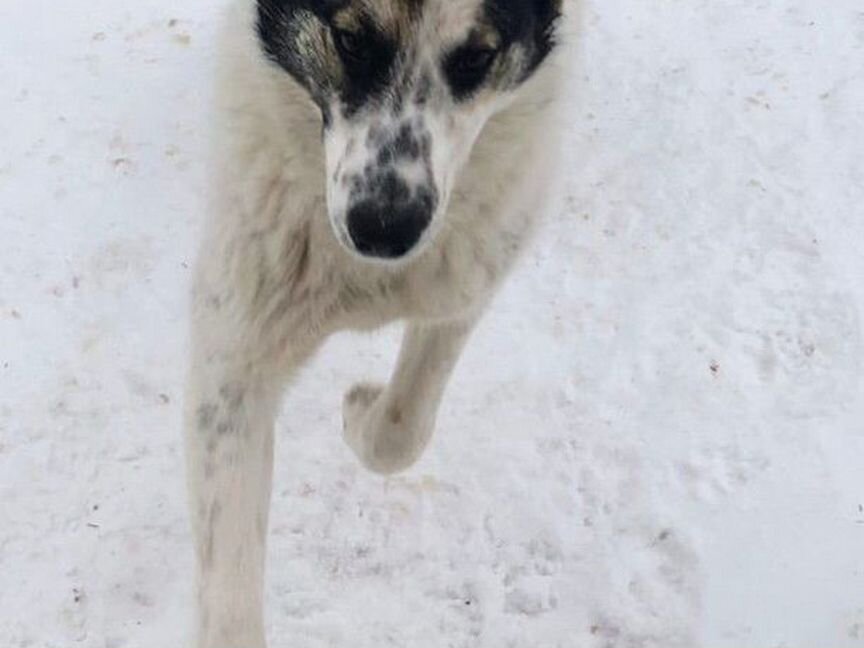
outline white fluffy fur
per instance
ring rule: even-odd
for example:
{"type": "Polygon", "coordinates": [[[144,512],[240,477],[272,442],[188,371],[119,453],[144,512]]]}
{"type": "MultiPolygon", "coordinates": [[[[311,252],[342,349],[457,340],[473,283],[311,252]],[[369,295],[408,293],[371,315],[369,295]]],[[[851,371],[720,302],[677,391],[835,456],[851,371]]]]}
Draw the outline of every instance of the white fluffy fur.
{"type": "Polygon", "coordinates": [[[406,321],[405,339],[394,374],[387,385],[357,385],[344,397],[344,438],[361,462],[376,472],[389,473],[405,469],[418,458],[431,437],[440,400],[467,336],[527,239],[558,172],[557,143],[560,139],[562,46],[501,110],[487,121],[463,167],[456,172],[447,210],[434,236],[419,254],[402,263],[377,263],[357,257],[339,243],[327,216],[325,164],[318,110],[291,77],[264,60],[254,36],[252,0],[239,0],[228,20],[223,40],[212,155],[214,164],[209,217],[197,268],[192,315],[192,355],[186,404],[188,475],[199,575],[197,642],[198,648],[263,648],[266,644],[263,617],[263,578],[273,455],[273,428],[285,385],[328,335],[341,329],[370,329],[398,319],[406,321]]]}

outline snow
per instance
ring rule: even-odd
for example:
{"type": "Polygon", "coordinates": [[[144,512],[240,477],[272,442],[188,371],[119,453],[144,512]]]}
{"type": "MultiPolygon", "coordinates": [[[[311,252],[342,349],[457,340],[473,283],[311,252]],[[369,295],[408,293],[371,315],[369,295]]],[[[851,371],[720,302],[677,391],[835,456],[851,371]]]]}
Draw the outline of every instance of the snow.
{"type": "MultiPolygon", "coordinates": [[[[478,330],[448,391],[433,447],[407,475],[382,480],[359,469],[339,438],[341,394],[356,380],[385,377],[397,351],[398,329],[333,339],[287,398],[279,428],[268,590],[272,647],[707,648],[852,648],[864,645],[864,340],[861,329],[864,275],[864,9],[859,0],[593,0],[587,6],[576,107],[566,140],[570,154],[566,191],[538,240],[478,330]]],[[[185,514],[179,416],[186,347],[185,312],[190,260],[202,218],[202,147],[218,2],[3,0],[0,8],[0,645],[15,648],[171,648],[189,645],[191,550],[185,514]]]]}

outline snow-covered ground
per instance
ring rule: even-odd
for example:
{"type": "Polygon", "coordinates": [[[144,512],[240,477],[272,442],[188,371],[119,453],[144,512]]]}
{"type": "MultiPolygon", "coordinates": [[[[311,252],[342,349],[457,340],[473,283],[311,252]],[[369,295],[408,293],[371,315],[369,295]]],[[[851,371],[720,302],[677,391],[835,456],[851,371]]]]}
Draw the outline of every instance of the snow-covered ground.
{"type": "MultiPolygon", "coordinates": [[[[274,648],[698,648],[852,648],[864,646],[864,343],[864,6],[860,0],[592,0],[588,6],[577,105],[566,137],[571,156],[566,193],[541,236],[473,339],[448,393],[435,442],[418,467],[402,477],[383,479],[362,472],[339,439],[341,392],[357,379],[385,377],[395,354],[399,330],[333,339],[288,398],[280,426],[269,579],[270,628],[274,648]]],[[[179,424],[189,263],[201,219],[203,127],[218,1],[2,0],[0,4],[0,646],[15,648],[179,648],[187,645],[192,552],[186,523],[179,424]]]]}

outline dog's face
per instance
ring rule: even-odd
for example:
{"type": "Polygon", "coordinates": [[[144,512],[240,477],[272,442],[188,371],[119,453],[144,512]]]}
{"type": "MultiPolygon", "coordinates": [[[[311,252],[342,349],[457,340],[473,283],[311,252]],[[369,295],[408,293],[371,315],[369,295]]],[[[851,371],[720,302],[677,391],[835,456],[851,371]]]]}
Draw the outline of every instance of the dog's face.
{"type": "Polygon", "coordinates": [[[304,86],[323,116],[329,218],[341,243],[356,254],[381,260],[402,258],[419,250],[432,236],[446,207],[453,181],[488,118],[507,103],[513,92],[538,68],[554,46],[554,28],[563,0],[258,0],[258,31],[265,53],[304,86]]]}

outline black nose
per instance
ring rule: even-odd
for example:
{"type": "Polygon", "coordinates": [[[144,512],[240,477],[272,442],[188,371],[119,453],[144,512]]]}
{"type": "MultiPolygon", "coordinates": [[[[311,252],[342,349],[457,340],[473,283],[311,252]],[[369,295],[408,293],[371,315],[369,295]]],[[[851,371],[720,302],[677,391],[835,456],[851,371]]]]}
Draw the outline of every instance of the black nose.
{"type": "Polygon", "coordinates": [[[383,205],[372,201],[364,201],[354,206],[349,210],[347,218],[348,232],[357,251],[364,255],[382,258],[397,258],[403,256],[415,246],[431,220],[431,205],[426,201],[415,200],[396,206],[383,205]]]}

